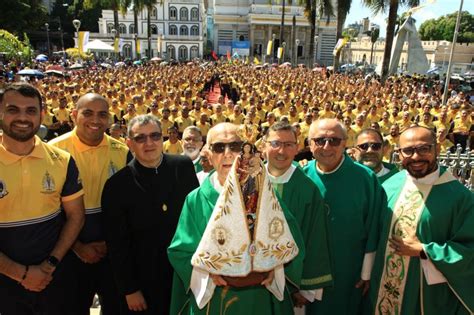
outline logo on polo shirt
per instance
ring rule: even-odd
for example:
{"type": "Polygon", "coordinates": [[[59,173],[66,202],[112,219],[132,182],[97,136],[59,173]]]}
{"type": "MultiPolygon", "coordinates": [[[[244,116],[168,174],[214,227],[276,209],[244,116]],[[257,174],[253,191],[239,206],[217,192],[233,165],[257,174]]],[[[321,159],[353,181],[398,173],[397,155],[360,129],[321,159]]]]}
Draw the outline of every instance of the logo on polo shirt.
{"type": "Polygon", "coordinates": [[[0,179],[0,199],[6,196],[8,193],[5,182],[4,181],[0,179]]]}
{"type": "Polygon", "coordinates": [[[51,194],[49,193],[54,193],[56,189],[55,188],[55,183],[54,178],[50,175],[48,171],[46,171],[43,177],[42,183],[43,187],[42,193],[51,194]]]}

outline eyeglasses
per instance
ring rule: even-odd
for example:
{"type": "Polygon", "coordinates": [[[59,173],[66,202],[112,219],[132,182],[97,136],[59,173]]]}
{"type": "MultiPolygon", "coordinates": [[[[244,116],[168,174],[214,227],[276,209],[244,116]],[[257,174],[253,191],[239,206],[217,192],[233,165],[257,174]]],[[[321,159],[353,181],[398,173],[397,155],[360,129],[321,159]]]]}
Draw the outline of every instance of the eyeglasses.
{"type": "Polygon", "coordinates": [[[363,143],[359,145],[357,145],[358,148],[364,151],[366,151],[370,148],[375,151],[377,151],[381,149],[382,147],[382,143],[370,142],[366,142],[368,143],[363,143]]]}
{"type": "Polygon", "coordinates": [[[273,141],[266,141],[266,143],[269,143],[271,147],[275,149],[279,149],[283,147],[285,149],[295,148],[297,145],[297,143],[296,142],[292,142],[290,141],[284,142],[276,140],[271,140],[273,141]]]}
{"type": "Polygon", "coordinates": [[[416,152],[419,156],[427,155],[432,152],[431,151],[431,150],[434,145],[435,144],[426,144],[422,145],[416,146],[411,147],[399,148],[399,152],[405,157],[411,157],[416,152]]]}
{"type": "Polygon", "coordinates": [[[320,138],[313,138],[311,139],[317,146],[322,147],[327,143],[329,143],[330,146],[335,147],[339,146],[341,144],[342,138],[332,137],[322,137],[320,138]]]}
{"type": "Polygon", "coordinates": [[[236,141],[228,143],[218,142],[210,145],[210,150],[215,153],[224,153],[227,146],[232,152],[240,152],[242,148],[242,143],[244,143],[240,141],[236,141]]]}
{"type": "Polygon", "coordinates": [[[188,142],[192,142],[197,143],[202,141],[202,138],[197,138],[187,137],[182,139],[184,140],[182,141],[188,142]]]}
{"type": "Polygon", "coordinates": [[[149,137],[153,142],[155,142],[160,141],[162,138],[162,133],[160,132],[153,132],[147,135],[145,134],[140,134],[133,137],[132,136],[132,140],[138,143],[142,144],[146,142],[149,137]]]}

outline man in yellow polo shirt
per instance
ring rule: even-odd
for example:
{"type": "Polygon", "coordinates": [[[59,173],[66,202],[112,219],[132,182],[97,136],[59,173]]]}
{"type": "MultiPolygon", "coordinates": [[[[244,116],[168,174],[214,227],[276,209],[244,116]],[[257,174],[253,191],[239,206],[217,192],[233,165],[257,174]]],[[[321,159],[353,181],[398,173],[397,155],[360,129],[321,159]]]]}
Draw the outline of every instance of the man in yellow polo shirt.
{"type": "Polygon", "coordinates": [[[72,255],[67,253],[79,233],[84,221],[83,191],[78,179],[78,170],[70,154],[44,143],[36,135],[43,117],[41,95],[35,87],[25,83],[15,83],[6,87],[3,94],[0,94],[0,127],[3,131],[0,141],[0,301],[0,314],[5,315],[46,314],[50,315],[74,314],[75,310],[72,306],[73,292],[69,289],[71,284],[71,261],[72,255]]]}
{"type": "Polygon", "coordinates": [[[106,99],[97,94],[89,93],[79,99],[72,113],[76,126],[74,130],[49,142],[53,145],[69,152],[77,162],[85,194],[86,222],[73,248],[75,255],[75,268],[74,272],[78,283],[76,305],[79,314],[88,314],[95,294],[98,293],[101,302],[102,314],[109,315],[119,314],[120,303],[125,303],[118,298],[107,255],[107,249],[104,240],[101,207],[101,197],[103,186],[108,178],[126,165],[128,152],[127,146],[104,133],[109,126],[109,106],[106,99]]]}

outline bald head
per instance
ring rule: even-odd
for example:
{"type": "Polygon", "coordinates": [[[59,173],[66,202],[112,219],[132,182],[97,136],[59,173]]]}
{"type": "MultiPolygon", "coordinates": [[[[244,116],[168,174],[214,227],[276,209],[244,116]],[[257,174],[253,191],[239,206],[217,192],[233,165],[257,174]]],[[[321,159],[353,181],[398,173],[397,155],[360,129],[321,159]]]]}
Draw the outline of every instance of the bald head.
{"type": "Polygon", "coordinates": [[[237,125],[230,123],[224,122],[216,125],[210,129],[207,135],[207,143],[212,144],[214,139],[215,139],[218,134],[226,135],[231,136],[229,135],[235,136],[240,138],[238,135],[238,129],[237,125]]]}
{"type": "Polygon", "coordinates": [[[309,132],[309,138],[314,138],[318,131],[326,130],[329,131],[336,136],[341,138],[343,139],[347,139],[347,131],[345,127],[342,123],[335,119],[331,119],[327,118],[329,119],[321,119],[316,121],[311,124],[309,132]]]}
{"type": "Polygon", "coordinates": [[[75,109],[78,110],[87,103],[94,102],[98,101],[99,102],[103,102],[108,108],[109,106],[109,104],[107,100],[101,95],[97,93],[87,93],[79,98],[76,104],[75,109]]]}

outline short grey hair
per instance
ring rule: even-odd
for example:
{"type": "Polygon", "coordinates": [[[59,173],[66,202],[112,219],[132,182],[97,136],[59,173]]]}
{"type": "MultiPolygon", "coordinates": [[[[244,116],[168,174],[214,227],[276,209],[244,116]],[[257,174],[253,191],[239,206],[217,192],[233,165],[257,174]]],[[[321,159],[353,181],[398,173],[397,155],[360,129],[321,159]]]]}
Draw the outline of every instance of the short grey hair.
{"type": "Polygon", "coordinates": [[[202,133],[200,129],[200,128],[196,127],[198,126],[191,125],[191,126],[186,127],[183,132],[183,134],[187,132],[189,132],[198,133],[202,138],[202,133]]]}
{"type": "Polygon", "coordinates": [[[153,115],[145,114],[144,115],[140,115],[133,118],[130,121],[127,128],[127,136],[129,137],[133,136],[132,133],[132,128],[136,125],[142,126],[147,125],[151,123],[157,125],[160,130],[160,133],[162,130],[161,123],[158,118],[153,115]]]}

